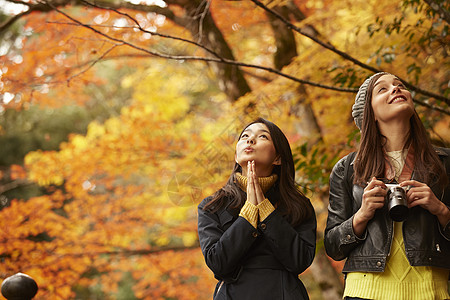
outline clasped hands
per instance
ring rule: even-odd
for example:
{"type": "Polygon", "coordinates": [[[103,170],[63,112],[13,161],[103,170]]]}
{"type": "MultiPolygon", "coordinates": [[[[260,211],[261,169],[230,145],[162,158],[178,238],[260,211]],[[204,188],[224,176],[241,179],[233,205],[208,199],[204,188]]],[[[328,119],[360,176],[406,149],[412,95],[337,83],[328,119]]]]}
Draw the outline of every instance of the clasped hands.
{"type": "Polygon", "coordinates": [[[255,166],[255,162],[253,161],[248,161],[247,166],[247,201],[256,206],[257,205],[261,203],[265,200],[265,197],[258,181],[255,166]]]}

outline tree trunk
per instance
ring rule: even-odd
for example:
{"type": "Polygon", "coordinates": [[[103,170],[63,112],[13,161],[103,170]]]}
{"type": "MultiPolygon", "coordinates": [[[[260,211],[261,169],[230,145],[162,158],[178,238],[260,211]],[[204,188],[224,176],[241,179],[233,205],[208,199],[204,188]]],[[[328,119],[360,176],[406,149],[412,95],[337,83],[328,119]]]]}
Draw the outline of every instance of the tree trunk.
{"type": "MultiPolygon", "coordinates": [[[[321,140],[320,128],[318,124],[310,103],[307,102],[307,92],[304,86],[300,85],[297,90],[297,100],[291,108],[290,113],[296,116],[298,121],[295,125],[299,134],[307,139],[311,145],[321,140]]],[[[279,69],[291,63],[292,59],[298,55],[294,32],[283,22],[272,14],[267,13],[267,16],[270,22],[276,42],[277,51],[274,56],[274,64],[277,69],[279,69]]],[[[276,6],[272,9],[289,21],[291,17],[297,21],[305,20],[305,16],[291,0],[280,6],[276,6]]]]}
{"type": "MultiPolygon", "coordinates": [[[[320,236],[318,249],[313,264],[309,267],[314,279],[318,284],[322,293],[323,299],[330,300],[340,300],[342,296],[343,288],[341,280],[338,274],[332,265],[325,252],[323,245],[323,237],[320,236]]],[[[311,146],[322,140],[321,131],[311,105],[308,99],[307,91],[303,85],[299,85],[294,96],[296,100],[290,109],[290,113],[295,116],[298,121],[294,125],[298,132],[308,143],[311,146]]],[[[270,21],[276,42],[277,50],[274,56],[274,65],[278,70],[291,63],[292,59],[297,56],[295,35],[283,22],[271,14],[267,14],[270,21]]],[[[283,6],[274,7],[273,9],[284,18],[288,20],[290,16],[298,21],[303,20],[305,16],[291,0],[283,6]]],[[[317,31],[312,27],[307,25],[304,29],[314,35],[319,35],[317,31]]]]}
{"type": "MultiPolygon", "coordinates": [[[[278,18],[269,13],[265,13],[269,19],[271,27],[273,31],[276,46],[277,50],[273,57],[275,69],[281,70],[285,66],[290,64],[293,58],[297,56],[296,43],[294,34],[290,28],[289,28],[278,18]]],[[[272,8],[286,19],[289,17],[290,11],[287,6],[279,6],[272,8]]]]}
{"type": "Polygon", "coordinates": [[[298,133],[303,137],[308,140],[308,142],[311,146],[318,142],[322,140],[320,128],[311,105],[307,99],[307,93],[305,88],[302,84],[297,89],[297,99],[294,105],[291,107],[290,112],[291,115],[297,116],[297,123],[293,125],[296,127],[298,133]]]}
{"type": "MultiPolygon", "coordinates": [[[[186,17],[190,19],[186,27],[191,33],[194,40],[200,42],[208,48],[212,49],[222,57],[231,60],[235,60],[233,53],[224,38],[221,32],[217,27],[210,13],[208,1],[200,1],[189,1],[184,7],[186,13],[186,17]]],[[[220,89],[226,94],[231,101],[235,101],[242,96],[251,91],[251,90],[242,72],[237,66],[221,63],[213,63],[211,65],[215,73],[218,76],[220,89]]]]}
{"type": "Polygon", "coordinates": [[[342,282],[338,274],[331,264],[322,245],[317,249],[315,258],[312,264],[309,268],[313,275],[314,279],[319,286],[322,292],[323,299],[328,300],[342,300],[343,288],[342,282]]]}

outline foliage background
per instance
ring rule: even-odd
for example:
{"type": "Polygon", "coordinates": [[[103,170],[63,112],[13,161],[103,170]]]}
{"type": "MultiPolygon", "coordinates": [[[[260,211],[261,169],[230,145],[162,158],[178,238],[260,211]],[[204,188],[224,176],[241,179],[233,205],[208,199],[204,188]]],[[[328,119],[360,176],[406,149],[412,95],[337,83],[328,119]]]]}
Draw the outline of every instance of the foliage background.
{"type": "Polygon", "coordinates": [[[233,163],[235,140],[242,127],[257,116],[263,116],[280,126],[289,138],[296,162],[297,180],[313,203],[318,219],[317,255],[313,265],[301,276],[312,299],[338,299],[342,289],[341,262],[334,262],[324,255],[322,238],[326,219],[328,176],[337,159],[356,148],[359,135],[350,114],[355,90],[364,79],[377,70],[389,71],[403,78],[413,92],[417,109],[435,144],[448,147],[450,143],[449,92],[449,3],[445,1],[328,0],[288,1],[161,1],[147,2],[23,1],[4,0],[0,23],[0,100],[0,274],[3,279],[20,271],[32,276],[39,285],[38,299],[210,299],[216,282],[204,263],[198,244],[196,228],[196,205],[226,182],[233,163]],[[19,7],[10,8],[13,3],[25,5],[25,12],[18,14],[19,7]]]}

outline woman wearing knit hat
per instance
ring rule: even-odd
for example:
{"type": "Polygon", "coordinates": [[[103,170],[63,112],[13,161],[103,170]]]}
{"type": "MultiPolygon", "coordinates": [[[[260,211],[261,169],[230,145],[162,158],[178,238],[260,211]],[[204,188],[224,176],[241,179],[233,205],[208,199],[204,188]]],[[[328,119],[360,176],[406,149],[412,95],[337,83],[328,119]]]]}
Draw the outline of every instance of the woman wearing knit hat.
{"type": "Polygon", "coordinates": [[[266,300],[280,299],[291,300],[308,299],[307,291],[298,277],[312,262],[315,254],[316,230],[316,222],[314,210],[308,198],[304,196],[296,186],[294,178],[295,170],[291,150],[287,139],[281,130],[271,122],[260,118],[245,127],[239,137],[236,147],[234,169],[227,183],[213,195],[203,200],[198,207],[198,229],[200,244],[206,263],[218,281],[214,294],[214,299],[235,299],[240,300],[251,299],[266,300]]]}
{"type": "Polygon", "coordinates": [[[361,142],[358,150],[342,158],[335,166],[330,176],[330,190],[327,225],[325,231],[325,247],[329,256],[336,260],[346,260],[343,270],[345,277],[345,288],[343,298],[348,299],[449,299],[448,284],[450,265],[450,149],[433,147],[414,107],[411,94],[397,77],[388,73],[382,72],[369,77],[360,87],[351,112],[356,124],[361,131],[361,142]]]}

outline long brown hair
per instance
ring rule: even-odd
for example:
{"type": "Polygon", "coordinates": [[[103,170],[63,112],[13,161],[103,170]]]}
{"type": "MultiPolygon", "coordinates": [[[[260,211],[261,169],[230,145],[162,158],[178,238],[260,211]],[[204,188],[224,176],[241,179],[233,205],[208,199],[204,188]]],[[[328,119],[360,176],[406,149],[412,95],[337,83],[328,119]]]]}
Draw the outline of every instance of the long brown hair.
{"type": "MultiPolygon", "coordinates": [[[[269,130],[277,154],[281,159],[281,165],[274,166],[273,172],[279,176],[276,185],[278,185],[280,196],[277,205],[281,210],[287,221],[293,225],[299,224],[313,215],[314,210],[308,198],[300,191],[295,182],[295,168],[292,154],[289,143],[286,137],[279,127],[273,123],[262,118],[259,118],[248,124],[240,133],[239,138],[248,126],[257,123],[265,124],[269,130]]],[[[211,200],[205,205],[204,209],[213,212],[215,212],[226,207],[241,209],[246,200],[246,194],[236,183],[236,172],[242,172],[241,166],[235,163],[232,173],[225,185],[213,195],[211,200]]]]}
{"type": "MultiPolygon", "coordinates": [[[[354,168],[354,183],[362,186],[366,183],[370,181],[372,177],[383,178],[385,171],[385,162],[389,163],[385,155],[384,147],[387,141],[386,137],[382,135],[377,125],[371,103],[374,86],[377,80],[387,73],[381,73],[372,78],[368,86],[366,96],[361,129],[361,139],[360,146],[355,159],[354,168]]],[[[447,184],[447,178],[444,167],[432,145],[426,130],[421,121],[415,109],[410,121],[410,131],[403,149],[407,149],[412,146],[414,150],[414,174],[418,180],[428,184],[436,182],[443,187],[447,184]]]]}

